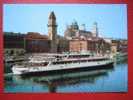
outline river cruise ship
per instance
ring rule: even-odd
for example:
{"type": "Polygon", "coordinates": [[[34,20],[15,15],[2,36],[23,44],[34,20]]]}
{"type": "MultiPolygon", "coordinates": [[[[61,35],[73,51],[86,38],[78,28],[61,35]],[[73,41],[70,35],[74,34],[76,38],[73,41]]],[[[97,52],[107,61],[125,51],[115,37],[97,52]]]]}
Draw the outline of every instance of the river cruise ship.
{"type": "Polygon", "coordinates": [[[74,71],[81,70],[96,69],[107,68],[112,67],[114,62],[113,61],[110,57],[106,56],[91,56],[88,54],[66,54],[68,55],[62,54],[57,54],[53,55],[36,55],[29,57],[29,61],[21,64],[15,64],[12,68],[13,75],[14,74],[20,75],[27,74],[36,74],[45,73],[56,72],[56,73],[65,71],[74,71]]]}

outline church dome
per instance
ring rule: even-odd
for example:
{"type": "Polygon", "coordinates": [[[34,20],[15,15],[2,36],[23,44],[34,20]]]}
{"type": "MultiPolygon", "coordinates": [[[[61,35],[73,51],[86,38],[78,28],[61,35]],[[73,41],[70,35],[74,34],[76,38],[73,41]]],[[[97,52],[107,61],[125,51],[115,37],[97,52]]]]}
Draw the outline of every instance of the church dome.
{"type": "Polygon", "coordinates": [[[72,25],[73,25],[77,26],[78,24],[76,20],[75,19],[72,23],[72,25]]]}
{"type": "Polygon", "coordinates": [[[76,20],[75,19],[72,23],[71,27],[75,30],[78,30],[79,28],[78,24],[76,20]]]}

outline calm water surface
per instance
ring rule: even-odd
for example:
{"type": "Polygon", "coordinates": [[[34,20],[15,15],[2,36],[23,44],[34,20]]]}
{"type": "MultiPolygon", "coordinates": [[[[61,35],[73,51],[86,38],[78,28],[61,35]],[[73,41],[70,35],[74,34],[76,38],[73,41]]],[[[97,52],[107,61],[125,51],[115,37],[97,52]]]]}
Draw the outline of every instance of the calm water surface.
{"type": "Polygon", "coordinates": [[[22,76],[24,77],[18,76],[6,76],[5,79],[5,92],[59,92],[57,93],[62,92],[127,92],[127,79],[128,72],[127,67],[127,63],[123,63],[119,64],[115,64],[114,68],[109,69],[105,69],[90,71],[78,72],[59,74],[54,75],[36,76],[22,76]]]}

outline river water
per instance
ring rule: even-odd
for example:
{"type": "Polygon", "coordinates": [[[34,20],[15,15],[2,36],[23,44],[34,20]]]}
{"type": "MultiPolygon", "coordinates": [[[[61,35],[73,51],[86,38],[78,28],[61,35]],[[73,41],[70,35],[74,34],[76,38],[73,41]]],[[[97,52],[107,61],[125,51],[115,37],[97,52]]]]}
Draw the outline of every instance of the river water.
{"type": "Polygon", "coordinates": [[[32,92],[36,93],[42,92],[46,93],[47,92],[67,93],[80,92],[127,92],[128,88],[127,89],[128,77],[128,67],[127,62],[122,63],[116,64],[115,64],[113,68],[107,69],[94,70],[90,71],[75,72],[60,74],[49,75],[41,76],[17,76],[9,75],[5,77],[5,88],[4,88],[6,93],[8,92],[12,93],[21,92],[32,92]]]}

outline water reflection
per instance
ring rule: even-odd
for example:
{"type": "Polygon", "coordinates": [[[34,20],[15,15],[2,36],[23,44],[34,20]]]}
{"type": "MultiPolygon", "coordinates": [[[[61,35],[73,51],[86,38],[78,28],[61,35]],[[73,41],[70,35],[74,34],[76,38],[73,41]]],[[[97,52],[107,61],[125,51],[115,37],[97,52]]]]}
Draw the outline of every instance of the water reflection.
{"type": "Polygon", "coordinates": [[[108,76],[108,72],[112,71],[114,69],[112,68],[110,69],[104,69],[88,71],[83,71],[67,73],[47,75],[33,76],[10,76],[5,78],[7,87],[9,85],[16,86],[21,85],[21,86],[25,84],[25,85],[30,86],[28,85],[32,86],[31,88],[32,92],[34,90],[34,86],[37,85],[41,85],[44,91],[45,90],[47,86],[49,92],[57,92],[57,88],[60,87],[64,87],[73,85],[77,85],[83,83],[85,83],[94,84],[97,79],[101,77],[108,76]]]}

